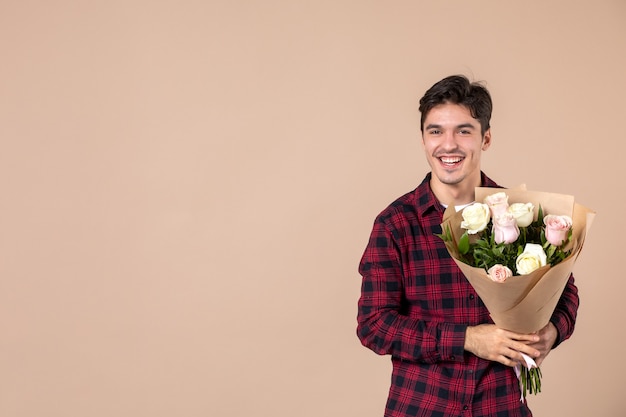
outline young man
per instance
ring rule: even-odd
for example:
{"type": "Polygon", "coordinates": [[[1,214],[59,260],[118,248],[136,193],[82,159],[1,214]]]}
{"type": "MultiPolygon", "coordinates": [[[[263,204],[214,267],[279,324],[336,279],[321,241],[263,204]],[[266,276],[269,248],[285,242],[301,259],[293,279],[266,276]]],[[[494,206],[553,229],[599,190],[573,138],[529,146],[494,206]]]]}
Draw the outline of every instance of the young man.
{"type": "Polygon", "coordinates": [[[519,417],[532,415],[525,402],[520,402],[520,390],[513,366],[523,362],[521,352],[531,356],[539,365],[552,349],[572,335],[578,307],[578,291],[571,276],[548,326],[534,334],[519,334],[498,328],[493,323],[485,306],[449,255],[442,240],[437,237],[445,208],[450,204],[459,209],[473,202],[475,186],[499,186],[482,172],[480,166],[481,155],[491,144],[490,122],[492,103],[489,92],[481,85],[461,76],[450,76],[433,85],[420,100],[421,124],[424,151],[431,170],[417,188],[396,200],[376,218],[371,236],[359,267],[362,278],[362,289],[359,301],[357,334],[363,344],[378,354],[390,354],[393,366],[392,380],[384,416],[445,417],[449,416],[496,417],[519,417]]]}

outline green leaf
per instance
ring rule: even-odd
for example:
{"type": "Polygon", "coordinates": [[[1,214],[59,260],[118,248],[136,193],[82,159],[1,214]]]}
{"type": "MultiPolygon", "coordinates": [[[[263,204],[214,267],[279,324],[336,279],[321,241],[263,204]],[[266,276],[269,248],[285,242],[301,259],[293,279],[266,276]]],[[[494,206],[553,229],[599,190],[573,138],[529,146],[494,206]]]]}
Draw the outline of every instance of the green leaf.
{"type": "Polygon", "coordinates": [[[468,253],[469,251],[470,246],[469,241],[469,237],[467,232],[465,232],[461,237],[459,241],[458,248],[460,253],[464,255],[468,253]]]}

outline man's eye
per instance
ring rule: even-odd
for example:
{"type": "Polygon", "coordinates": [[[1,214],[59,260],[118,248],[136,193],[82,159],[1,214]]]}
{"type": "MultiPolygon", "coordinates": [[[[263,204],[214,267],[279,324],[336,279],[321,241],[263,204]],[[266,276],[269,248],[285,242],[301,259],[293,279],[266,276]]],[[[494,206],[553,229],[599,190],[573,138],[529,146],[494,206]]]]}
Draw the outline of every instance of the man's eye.
{"type": "Polygon", "coordinates": [[[463,135],[468,135],[472,133],[468,130],[461,130],[459,133],[463,135]]]}
{"type": "Polygon", "coordinates": [[[440,130],[431,130],[428,132],[432,135],[436,135],[441,133],[440,130]]]}

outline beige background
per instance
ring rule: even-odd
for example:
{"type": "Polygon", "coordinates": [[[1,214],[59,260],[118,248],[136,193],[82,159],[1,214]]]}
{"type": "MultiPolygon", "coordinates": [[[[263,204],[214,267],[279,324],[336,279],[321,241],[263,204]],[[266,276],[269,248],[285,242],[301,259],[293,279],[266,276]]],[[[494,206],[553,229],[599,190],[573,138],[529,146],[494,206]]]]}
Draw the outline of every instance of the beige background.
{"type": "Polygon", "coordinates": [[[486,82],[494,97],[493,146],[484,156],[484,170],[503,185],[574,194],[579,202],[599,212],[575,272],[582,297],[578,326],[573,338],[553,352],[544,365],[544,393],[529,400],[537,417],[624,417],[624,282],[620,262],[624,257],[624,177],[626,70],[626,2],[619,0],[583,1],[392,1],[330,0],[202,1],[183,0],[1,1],[0,17],[0,417],[134,416],[338,416],[381,417],[389,383],[390,361],[362,347],[354,334],[360,279],[356,269],[375,215],[396,197],[416,187],[428,169],[420,147],[418,99],[431,84],[450,73],[461,73],[486,82]]]}

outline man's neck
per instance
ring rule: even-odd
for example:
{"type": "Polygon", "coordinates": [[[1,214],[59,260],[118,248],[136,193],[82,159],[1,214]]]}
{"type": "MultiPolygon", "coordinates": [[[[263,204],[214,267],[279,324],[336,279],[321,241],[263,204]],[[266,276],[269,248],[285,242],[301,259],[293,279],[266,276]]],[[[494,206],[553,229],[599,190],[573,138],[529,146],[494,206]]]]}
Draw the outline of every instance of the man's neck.
{"type": "Polygon", "coordinates": [[[481,185],[480,177],[477,182],[468,184],[469,183],[461,184],[444,184],[432,179],[431,180],[431,188],[439,202],[447,206],[450,205],[456,206],[468,204],[473,202],[475,197],[475,188],[481,185]]]}

